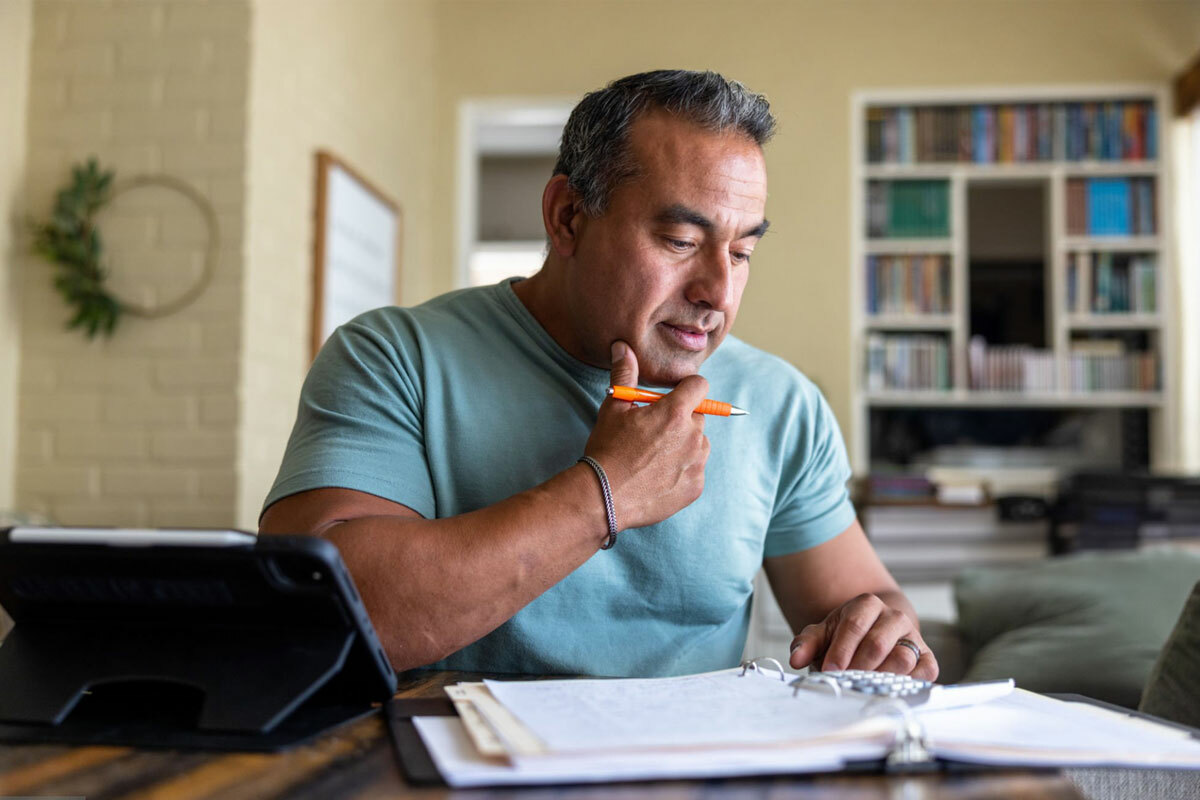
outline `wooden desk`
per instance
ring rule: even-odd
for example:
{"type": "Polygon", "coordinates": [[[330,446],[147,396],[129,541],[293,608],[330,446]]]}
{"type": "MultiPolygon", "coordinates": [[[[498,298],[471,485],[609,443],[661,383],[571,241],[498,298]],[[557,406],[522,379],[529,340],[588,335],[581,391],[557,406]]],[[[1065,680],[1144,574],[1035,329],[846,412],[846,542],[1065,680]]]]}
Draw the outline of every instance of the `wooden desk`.
{"type": "MultiPolygon", "coordinates": [[[[667,782],[503,790],[412,789],[406,785],[394,760],[391,741],[381,714],[337,730],[308,746],[277,754],[234,753],[225,754],[160,751],[120,747],[73,747],[53,745],[0,746],[0,797],[27,795],[83,796],[91,800],[134,798],[161,800],[291,798],[317,798],[321,800],[391,798],[550,798],[702,798],[714,799],[768,796],[775,798],[839,798],[891,800],[1013,798],[1081,799],[1073,785],[1059,772],[1012,771],[962,775],[931,775],[900,777],[862,776],[848,777],[826,776],[667,782]]],[[[466,677],[458,672],[426,672],[404,677],[398,697],[441,697],[441,687],[466,677]]]]}

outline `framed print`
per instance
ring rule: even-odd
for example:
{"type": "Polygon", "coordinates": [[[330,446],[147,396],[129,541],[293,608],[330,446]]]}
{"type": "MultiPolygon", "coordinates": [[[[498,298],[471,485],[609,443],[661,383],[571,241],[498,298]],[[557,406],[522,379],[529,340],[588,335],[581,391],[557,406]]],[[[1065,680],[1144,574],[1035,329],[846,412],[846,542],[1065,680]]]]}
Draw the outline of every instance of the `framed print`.
{"type": "Polygon", "coordinates": [[[317,165],[311,351],[312,359],[335,328],[365,311],[399,302],[401,215],[399,205],[343,161],[326,150],[316,152],[317,165]]]}

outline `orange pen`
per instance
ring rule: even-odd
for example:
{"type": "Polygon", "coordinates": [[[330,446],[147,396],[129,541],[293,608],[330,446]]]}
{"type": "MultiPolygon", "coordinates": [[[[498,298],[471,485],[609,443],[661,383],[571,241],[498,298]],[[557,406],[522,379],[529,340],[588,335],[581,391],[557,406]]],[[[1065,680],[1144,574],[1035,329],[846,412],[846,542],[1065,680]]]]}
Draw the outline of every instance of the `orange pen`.
{"type": "MultiPolygon", "coordinates": [[[[663,398],[665,394],[624,386],[614,385],[607,388],[607,395],[623,401],[653,403],[663,398]]],[[[724,402],[706,399],[693,412],[697,413],[724,416],[734,416],[747,415],[748,411],[724,402]]]]}

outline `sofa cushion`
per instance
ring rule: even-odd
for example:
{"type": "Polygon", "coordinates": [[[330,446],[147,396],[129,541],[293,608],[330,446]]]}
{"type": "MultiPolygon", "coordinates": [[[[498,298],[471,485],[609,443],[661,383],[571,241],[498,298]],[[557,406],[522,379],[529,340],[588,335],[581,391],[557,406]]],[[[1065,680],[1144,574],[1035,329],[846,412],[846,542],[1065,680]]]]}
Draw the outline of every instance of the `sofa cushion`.
{"type": "Polygon", "coordinates": [[[1020,687],[1034,691],[1077,693],[1136,709],[1148,676],[1191,588],[1200,576],[1200,554],[1174,549],[1110,553],[1088,553],[1057,558],[1017,568],[968,569],[955,582],[955,600],[970,665],[963,681],[1013,677],[1020,687]]]}
{"type": "Polygon", "coordinates": [[[1153,669],[1142,697],[1139,710],[1195,727],[1200,727],[1200,583],[1196,583],[1153,669]]]}

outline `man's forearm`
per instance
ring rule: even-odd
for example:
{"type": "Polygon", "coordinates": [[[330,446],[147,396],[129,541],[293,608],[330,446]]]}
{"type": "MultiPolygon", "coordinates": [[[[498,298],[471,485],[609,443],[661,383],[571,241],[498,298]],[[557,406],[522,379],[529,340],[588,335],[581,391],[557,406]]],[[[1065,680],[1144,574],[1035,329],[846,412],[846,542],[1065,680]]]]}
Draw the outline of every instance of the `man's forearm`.
{"type": "Polygon", "coordinates": [[[444,657],[489,633],[594,555],[607,534],[604,507],[594,473],[585,465],[576,465],[541,485],[483,509],[458,516],[432,520],[386,516],[362,517],[333,525],[323,534],[337,545],[356,582],[395,669],[401,670],[422,666],[444,657]]]}

